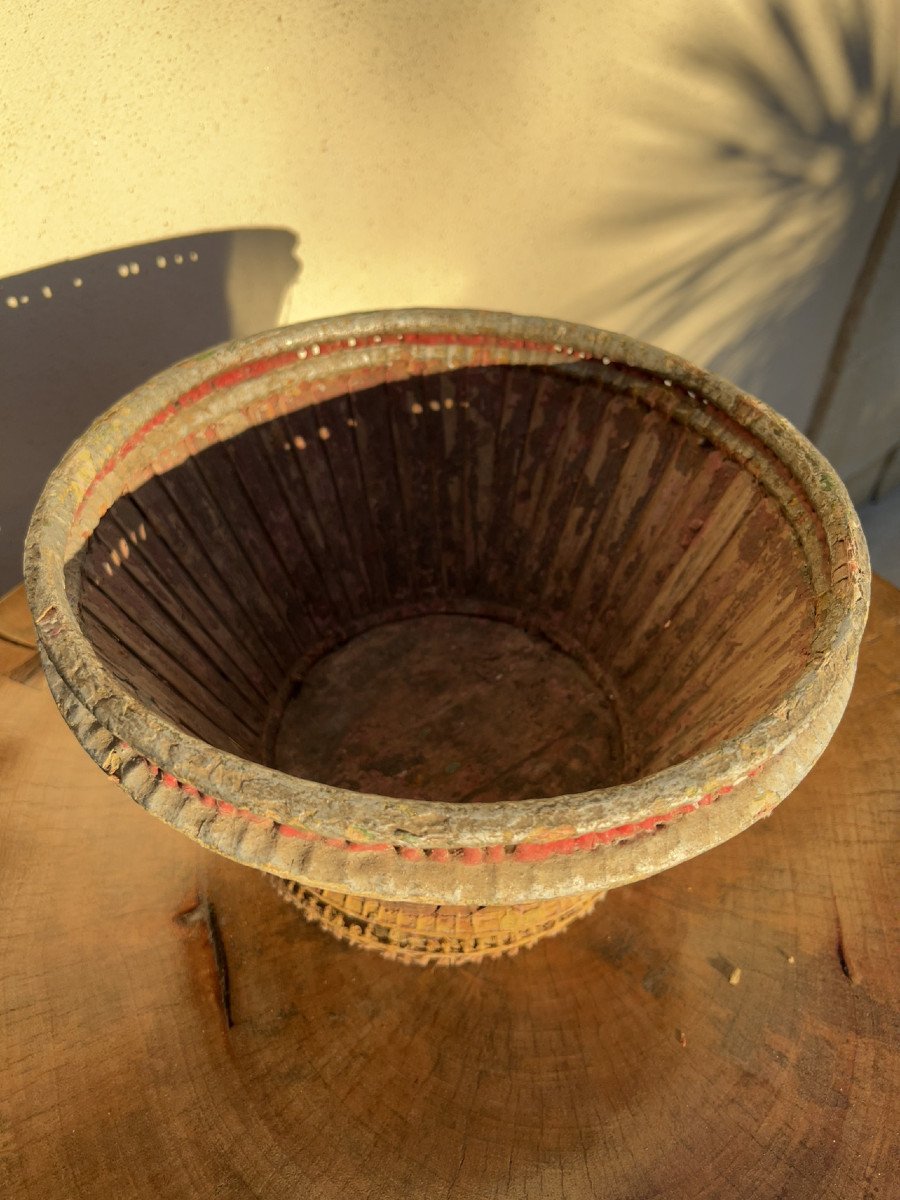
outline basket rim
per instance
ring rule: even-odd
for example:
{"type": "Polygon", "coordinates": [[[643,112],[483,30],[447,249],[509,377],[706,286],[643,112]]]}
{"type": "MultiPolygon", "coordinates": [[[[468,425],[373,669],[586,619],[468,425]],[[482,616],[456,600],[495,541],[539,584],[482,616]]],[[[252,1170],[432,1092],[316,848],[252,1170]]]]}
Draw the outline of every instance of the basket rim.
{"type": "Polygon", "coordinates": [[[855,663],[868,611],[870,572],[867,549],[859,521],[844,485],[826,459],[784,417],[730,383],[656,347],[624,335],[559,320],[469,309],[416,308],[365,312],[309,321],[223,344],[173,365],[114,404],[75,441],[48,479],[32,517],[25,544],[25,586],[40,645],[68,690],[115,736],[180,781],[236,804],[256,815],[299,826],[317,835],[404,846],[478,846],[549,840],[562,829],[578,834],[651,815],[682,800],[722,789],[753,774],[810,723],[855,663]],[[134,431],[178,395],[212,377],[255,360],[333,340],[376,334],[414,333],[536,339],[646,371],[701,394],[760,440],[790,472],[822,523],[834,582],[826,596],[813,659],[770,711],[739,732],[704,751],[632,782],[566,795],[460,806],[449,802],[402,799],[352,791],[284,774],[275,768],[212,747],[137,700],[106,667],[81,628],[67,592],[65,555],[78,505],[84,500],[88,481],[134,431]]]}

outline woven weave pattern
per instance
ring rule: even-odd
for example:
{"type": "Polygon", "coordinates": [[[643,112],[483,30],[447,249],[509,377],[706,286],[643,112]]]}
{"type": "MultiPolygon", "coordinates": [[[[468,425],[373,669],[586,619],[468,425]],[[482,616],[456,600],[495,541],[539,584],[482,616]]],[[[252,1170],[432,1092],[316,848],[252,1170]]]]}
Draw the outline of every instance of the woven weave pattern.
{"type": "Polygon", "coordinates": [[[419,965],[451,965],[518,953],[544,937],[559,933],[575,920],[590,913],[605,893],[593,893],[522,905],[473,907],[448,905],[420,905],[385,901],[305,886],[289,880],[272,879],[283,898],[300,910],[307,919],[324,927],[329,933],[358,947],[377,951],[387,958],[419,965]]]}

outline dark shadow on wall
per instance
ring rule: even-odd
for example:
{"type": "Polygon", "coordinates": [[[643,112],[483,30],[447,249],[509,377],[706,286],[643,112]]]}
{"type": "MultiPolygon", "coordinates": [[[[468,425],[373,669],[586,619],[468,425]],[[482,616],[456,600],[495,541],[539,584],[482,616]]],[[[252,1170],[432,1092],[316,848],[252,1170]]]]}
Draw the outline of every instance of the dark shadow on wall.
{"type": "MultiPolygon", "coordinates": [[[[594,237],[628,245],[631,268],[626,277],[610,277],[578,303],[600,323],[611,306],[635,335],[673,348],[680,346],[703,364],[759,395],[804,428],[808,423],[832,341],[889,191],[900,151],[900,88],[896,46],[887,45],[865,0],[807,8],[787,0],[768,0],[739,14],[724,35],[722,21],[673,49],[670,81],[648,80],[646,109],[635,116],[634,139],[646,150],[634,175],[617,188],[612,206],[590,221],[594,237]]],[[[900,37],[900,20],[894,20],[895,37],[900,37]]]]}
{"type": "Polygon", "coordinates": [[[302,267],[294,253],[298,237],[287,229],[257,228],[209,232],[152,242],[47,266],[0,280],[0,595],[20,580],[22,548],[29,517],[46,478],[68,446],[100,412],[158,371],[213,344],[276,326],[287,289],[302,267]]]}

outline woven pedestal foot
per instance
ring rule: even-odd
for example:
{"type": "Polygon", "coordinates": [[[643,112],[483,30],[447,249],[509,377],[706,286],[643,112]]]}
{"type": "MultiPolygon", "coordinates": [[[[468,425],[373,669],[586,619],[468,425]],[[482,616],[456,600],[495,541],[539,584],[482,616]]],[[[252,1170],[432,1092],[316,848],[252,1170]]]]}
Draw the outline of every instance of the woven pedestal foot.
{"type": "Polygon", "coordinates": [[[422,965],[450,965],[477,962],[486,958],[513,955],[544,937],[563,931],[571,922],[589,913],[606,892],[595,892],[519,905],[471,907],[441,904],[435,905],[392,902],[305,886],[295,882],[277,878],[272,881],[284,899],[299,909],[308,920],[319,924],[336,937],[395,960],[422,965]]]}

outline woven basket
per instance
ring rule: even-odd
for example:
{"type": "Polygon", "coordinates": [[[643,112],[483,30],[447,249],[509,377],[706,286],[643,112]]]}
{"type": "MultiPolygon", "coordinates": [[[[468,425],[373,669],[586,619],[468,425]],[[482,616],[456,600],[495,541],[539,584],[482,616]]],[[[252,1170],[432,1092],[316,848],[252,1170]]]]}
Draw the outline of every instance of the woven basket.
{"type": "Polygon", "coordinates": [[[597,895],[702,852],[767,814],[798,783],[827,743],[847,702],[868,602],[868,560],[857,520],[838,477],[803,437],[761,403],[678,359],[624,337],[553,321],[465,311],[399,311],[309,323],[219,348],[168,370],[111,409],[75,444],[50,479],[34,516],[26,549],[26,582],[46,671],[60,709],[89,754],[145,808],[209,847],[276,876],[304,912],[343,937],[411,961],[458,961],[516,949],[588,911],[597,895]]]}

